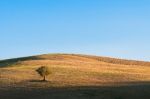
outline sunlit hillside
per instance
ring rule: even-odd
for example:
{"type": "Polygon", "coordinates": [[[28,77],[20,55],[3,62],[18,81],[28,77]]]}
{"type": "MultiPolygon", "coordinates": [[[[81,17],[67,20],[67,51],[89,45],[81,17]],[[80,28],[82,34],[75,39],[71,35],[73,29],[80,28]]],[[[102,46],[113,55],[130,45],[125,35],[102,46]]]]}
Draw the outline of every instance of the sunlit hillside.
{"type": "Polygon", "coordinates": [[[129,85],[138,84],[142,82],[146,82],[150,81],[150,63],[148,62],[136,61],[124,60],[112,58],[93,56],[88,55],[68,54],[45,54],[47,55],[43,55],[27,57],[14,59],[4,60],[0,61],[0,91],[16,89],[30,90],[35,89],[40,89],[42,90],[50,88],[55,88],[76,87],[82,87],[91,86],[95,87],[102,86],[124,86],[129,85]],[[47,66],[51,69],[52,74],[47,77],[48,81],[46,82],[41,82],[41,77],[39,76],[35,70],[41,66],[47,66]]]}
{"type": "Polygon", "coordinates": [[[27,57],[23,58],[14,59],[1,61],[0,64],[3,67],[0,69],[1,75],[1,83],[8,85],[7,83],[14,83],[12,84],[25,83],[23,86],[27,83],[28,85],[28,81],[36,80],[40,80],[41,78],[40,77],[35,71],[38,67],[43,66],[47,66],[51,68],[52,74],[47,79],[53,83],[48,85],[48,86],[52,86],[77,85],[85,85],[83,86],[90,85],[113,84],[124,83],[122,82],[142,81],[146,81],[150,80],[150,63],[148,62],[133,61],[125,60],[110,58],[94,56],[83,55],[79,55],[71,54],[73,55],[67,54],[46,54],[48,55],[43,55],[27,57]]]}

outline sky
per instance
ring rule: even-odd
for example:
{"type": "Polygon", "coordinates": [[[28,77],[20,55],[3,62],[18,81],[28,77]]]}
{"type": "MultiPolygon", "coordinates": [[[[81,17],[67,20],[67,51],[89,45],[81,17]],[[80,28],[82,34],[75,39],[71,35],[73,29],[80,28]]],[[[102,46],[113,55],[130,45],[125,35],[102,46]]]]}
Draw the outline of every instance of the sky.
{"type": "Polygon", "coordinates": [[[103,56],[113,57],[127,59],[141,60],[150,61],[150,0],[0,0],[0,59],[4,59],[35,55],[50,53],[76,53],[103,56]]]}

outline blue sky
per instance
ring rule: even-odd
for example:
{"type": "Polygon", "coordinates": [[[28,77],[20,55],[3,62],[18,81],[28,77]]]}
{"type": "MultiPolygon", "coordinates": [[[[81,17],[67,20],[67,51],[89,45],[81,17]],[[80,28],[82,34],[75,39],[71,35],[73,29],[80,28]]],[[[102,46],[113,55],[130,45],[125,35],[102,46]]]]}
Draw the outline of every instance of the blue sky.
{"type": "Polygon", "coordinates": [[[113,57],[129,59],[144,60],[149,61],[150,59],[150,4],[150,0],[0,0],[0,55],[0,59],[5,59],[9,58],[27,56],[46,53],[75,53],[88,54],[113,57]]]}

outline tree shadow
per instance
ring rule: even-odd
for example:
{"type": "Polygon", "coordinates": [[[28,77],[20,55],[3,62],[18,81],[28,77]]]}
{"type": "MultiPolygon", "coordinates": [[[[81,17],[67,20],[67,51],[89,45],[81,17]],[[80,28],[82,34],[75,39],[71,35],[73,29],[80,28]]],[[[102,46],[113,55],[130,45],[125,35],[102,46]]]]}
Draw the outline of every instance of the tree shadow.
{"type": "Polygon", "coordinates": [[[49,82],[51,81],[45,80],[47,81],[41,80],[30,80],[27,82],[43,82],[41,83],[46,82],[44,83],[49,82]]]}

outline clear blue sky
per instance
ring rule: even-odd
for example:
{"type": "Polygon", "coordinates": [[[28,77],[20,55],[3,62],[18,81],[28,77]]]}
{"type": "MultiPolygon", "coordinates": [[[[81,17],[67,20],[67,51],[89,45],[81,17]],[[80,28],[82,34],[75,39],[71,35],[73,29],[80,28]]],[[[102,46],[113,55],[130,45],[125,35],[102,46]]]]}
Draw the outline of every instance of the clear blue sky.
{"type": "Polygon", "coordinates": [[[4,59],[9,58],[26,56],[47,53],[73,53],[90,54],[103,56],[107,56],[121,58],[142,60],[150,61],[150,0],[0,0],[0,59],[4,59]]]}

